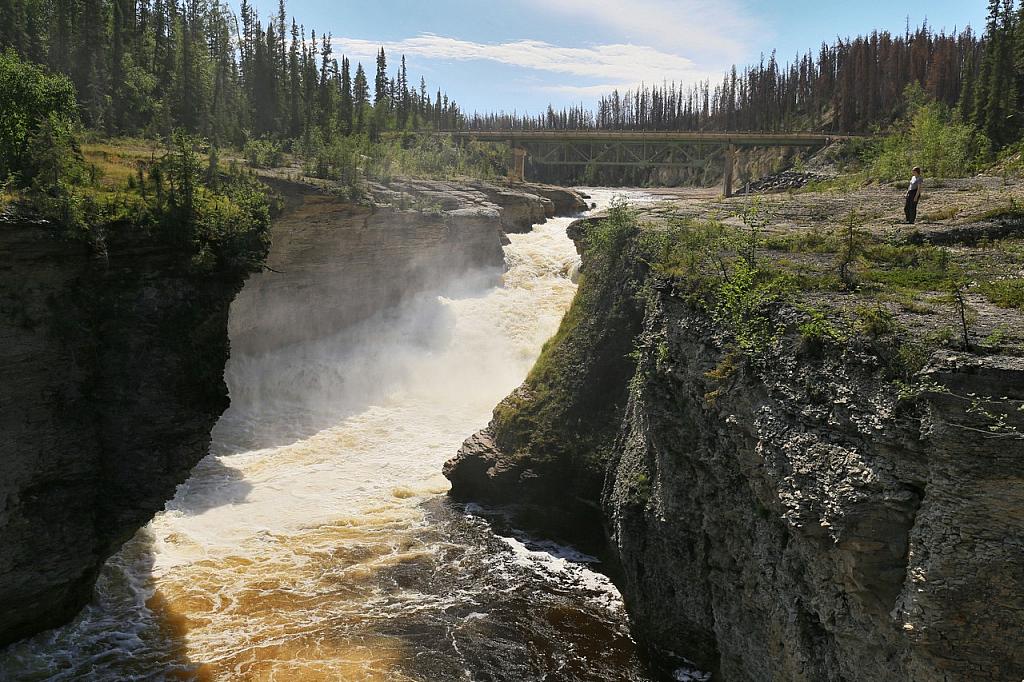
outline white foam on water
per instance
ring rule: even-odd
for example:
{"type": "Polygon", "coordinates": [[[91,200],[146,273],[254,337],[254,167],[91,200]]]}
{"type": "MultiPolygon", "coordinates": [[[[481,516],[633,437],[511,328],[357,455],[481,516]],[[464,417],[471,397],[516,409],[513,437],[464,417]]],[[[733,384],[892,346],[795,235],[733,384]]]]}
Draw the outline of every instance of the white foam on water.
{"type": "Polygon", "coordinates": [[[548,541],[537,541],[524,536],[500,538],[511,550],[512,563],[534,572],[543,579],[564,589],[568,589],[610,610],[618,610],[624,607],[620,592],[607,576],[589,567],[599,563],[597,559],[572,548],[548,541]]]}
{"type": "Polygon", "coordinates": [[[701,671],[697,668],[690,665],[686,665],[673,671],[673,680],[676,682],[711,682],[712,678],[712,674],[701,671]]]}

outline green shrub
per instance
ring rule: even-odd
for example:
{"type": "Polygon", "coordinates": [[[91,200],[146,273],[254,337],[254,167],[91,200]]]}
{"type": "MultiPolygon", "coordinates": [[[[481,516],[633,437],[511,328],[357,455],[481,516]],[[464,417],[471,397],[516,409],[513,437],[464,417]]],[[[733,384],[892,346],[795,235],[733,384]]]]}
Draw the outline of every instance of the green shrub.
{"type": "Polygon", "coordinates": [[[941,103],[927,100],[919,86],[913,85],[907,88],[908,112],[905,117],[896,122],[891,133],[866,153],[872,173],[876,178],[886,181],[906,180],[914,166],[921,166],[928,177],[964,177],[976,171],[989,154],[990,144],[984,136],[971,126],[956,119],[950,109],[941,103]]]}
{"type": "Polygon", "coordinates": [[[802,338],[806,341],[819,344],[826,342],[843,342],[847,337],[829,318],[825,312],[810,308],[805,308],[804,311],[809,318],[797,327],[802,338]]]}
{"type": "Polygon", "coordinates": [[[937,349],[950,343],[955,335],[951,327],[943,327],[922,336],[914,336],[902,339],[897,352],[897,358],[898,368],[902,370],[902,374],[907,377],[913,376],[925,367],[933,354],[937,349]]]}
{"type": "Polygon", "coordinates": [[[274,168],[282,165],[284,158],[280,144],[272,140],[264,138],[246,142],[243,152],[250,166],[258,168],[274,168]]]}
{"type": "MultiPolygon", "coordinates": [[[[0,54],[0,155],[0,179],[12,175],[19,179],[18,185],[24,187],[29,185],[38,173],[52,171],[55,167],[50,158],[54,155],[65,157],[73,148],[74,128],[77,123],[77,107],[73,85],[66,76],[50,74],[40,67],[22,62],[12,50],[0,54]],[[51,142],[62,146],[55,151],[47,145],[51,142]]],[[[49,185],[55,184],[61,178],[54,180],[51,174],[49,185]]]]}
{"type": "Polygon", "coordinates": [[[203,188],[198,194],[194,206],[195,211],[189,236],[193,264],[201,269],[234,270],[252,270],[259,267],[269,246],[270,204],[262,188],[241,176],[228,179],[223,185],[222,193],[216,193],[203,188]]]}
{"type": "MultiPolygon", "coordinates": [[[[637,212],[623,199],[615,197],[606,217],[587,231],[586,236],[587,247],[596,250],[606,258],[616,258],[621,255],[630,239],[636,236],[640,230],[637,218],[637,212]]],[[[649,246],[653,246],[653,242],[649,242],[649,246]]]]}
{"type": "Polygon", "coordinates": [[[858,332],[873,339],[894,333],[898,328],[895,318],[891,311],[881,306],[860,305],[854,309],[854,329],[858,332]]]}
{"type": "Polygon", "coordinates": [[[794,288],[788,277],[749,267],[745,259],[737,259],[732,265],[728,278],[718,286],[710,305],[712,316],[729,330],[737,346],[745,353],[754,357],[761,356],[776,345],[784,332],[784,327],[772,314],[777,304],[789,299],[794,288]]]}

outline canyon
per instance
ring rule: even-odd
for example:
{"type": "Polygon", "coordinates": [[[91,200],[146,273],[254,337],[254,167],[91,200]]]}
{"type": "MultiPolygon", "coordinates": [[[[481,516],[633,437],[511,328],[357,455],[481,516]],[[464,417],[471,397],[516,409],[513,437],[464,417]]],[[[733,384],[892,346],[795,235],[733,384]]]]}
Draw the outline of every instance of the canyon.
{"type": "MultiPolygon", "coordinates": [[[[4,476],[0,481],[0,538],[9,549],[0,562],[0,636],[5,644],[77,620],[5,650],[13,670],[98,674],[269,675],[290,672],[451,677],[465,664],[511,681],[560,672],[568,679],[883,680],[1015,679],[1020,670],[1022,520],[1019,466],[1023,375],[1020,314],[975,299],[974,343],[1000,332],[998,345],[968,353],[949,343],[933,349],[908,384],[895,380],[893,347],[882,337],[807,338],[801,305],[773,306],[781,335],[770,353],[744,358],[731,343],[728,324],[653,261],[643,242],[676,220],[703,221],[741,206],[698,191],[642,198],[637,232],[605,233],[610,213],[550,221],[587,208],[579,193],[547,186],[411,180],[373,186],[371,204],[352,204],[315,185],[268,176],[284,203],[260,272],[197,272],[173,250],[124,231],[101,252],[55,237],[48,225],[5,218],[0,235],[15,257],[4,270],[3,382],[4,476]],[[491,420],[445,466],[452,505],[436,469],[502,394],[491,420]],[[105,659],[112,646],[131,649],[134,668],[105,659]],[[583,260],[576,288],[573,246],[583,260]]],[[[842,195],[807,193],[773,200],[779,230],[807,229],[856,201],[878,202],[884,187],[842,195]]],[[[979,240],[1017,238],[1019,224],[998,217],[930,223],[906,238],[973,249],[979,240]]],[[[932,198],[985,214],[988,199],[952,185],[932,198]]],[[[897,319],[922,337],[933,332],[940,312],[904,308],[897,319]]],[[[865,229],[888,230],[884,215],[865,229]]]]}
{"type": "Polygon", "coordinates": [[[378,188],[370,205],[351,205],[312,185],[279,181],[276,185],[289,207],[272,225],[272,246],[263,271],[197,271],[180,251],[137,229],[112,230],[102,252],[60,236],[50,225],[7,215],[0,223],[0,242],[9,256],[0,272],[4,323],[0,330],[0,418],[5,438],[0,447],[0,545],[0,645],[67,622],[89,601],[102,564],[158,512],[209,450],[213,427],[230,403],[223,370],[230,354],[264,353],[296,341],[287,330],[300,330],[306,340],[352,327],[415,296],[436,296],[471,270],[493,282],[501,281],[505,232],[521,232],[557,213],[586,208],[574,193],[546,187],[512,189],[474,182],[463,185],[424,182],[378,188]],[[429,213],[399,207],[406,195],[437,206],[429,213]],[[261,305],[276,295],[273,320],[263,315],[261,305]]]}

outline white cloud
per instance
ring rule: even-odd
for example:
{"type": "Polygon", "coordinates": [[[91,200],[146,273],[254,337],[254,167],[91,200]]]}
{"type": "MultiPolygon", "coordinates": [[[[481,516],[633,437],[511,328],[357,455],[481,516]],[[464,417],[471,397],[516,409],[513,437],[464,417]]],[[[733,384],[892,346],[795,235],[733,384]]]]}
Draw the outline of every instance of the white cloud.
{"type": "MultiPolygon", "coordinates": [[[[762,43],[764,35],[758,36],[756,23],[742,5],[746,0],[513,0],[538,21],[559,21],[566,33],[583,38],[599,26],[603,35],[614,36],[603,43],[569,47],[532,39],[485,43],[432,34],[426,34],[382,44],[394,60],[399,53],[422,59],[446,61],[488,61],[531,71],[536,75],[548,74],[547,78],[523,85],[527,90],[576,98],[594,98],[618,88],[621,92],[641,84],[673,81],[691,84],[705,79],[718,80],[730,65],[744,60],[755,37],[762,43]],[[566,76],[565,83],[552,83],[551,73],[566,76]]],[[[334,40],[335,53],[342,52],[354,60],[361,60],[370,72],[381,43],[362,39],[344,38],[334,40]]]]}
{"type": "Polygon", "coordinates": [[[543,92],[562,95],[574,98],[585,99],[598,99],[606,95],[610,95],[615,89],[621,94],[635,89],[641,82],[635,82],[612,83],[593,85],[576,85],[566,84],[537,86],[533,89],[543,92]]]}
{"type": "MultiPolygon", "coordinates": [[[[579,48],[558,46],[535,40],[522,40],[496,44],[472,42],[437,35],[425,34],[416,37],[382,44],[385,50],[393,55],[402,54],[432,59],[459,61],[485,60],[536,71],[569,75],[581,78],[601,80],[602,84],[581,86],[575,85],[547,87],[542,89],[591,95],[606,92],[615,87],[632,87],[643,81],[650,83],[675,80],[692,81],[711,75],[701,70],[688,58],[649,47],[629,44],[599,45],[579,48]]],[[[334,40],[335,52],[344,52],[354,59],[363,58],[371,61],[381,45],[376,42],[358,39],[342,38],[334,40]]]]}
{"type": "Polygon", "coordinates": [[[612,30],[617,34],[629,36],[631,41],[651,44],[674,53],[685,50],[703,63],[720,69],[743,58],[748,51],[745,46],[758,32],[758,26],[740,0],[519,0],[537,11],[570,17],[575,21],[596,23],[612,30]]]}

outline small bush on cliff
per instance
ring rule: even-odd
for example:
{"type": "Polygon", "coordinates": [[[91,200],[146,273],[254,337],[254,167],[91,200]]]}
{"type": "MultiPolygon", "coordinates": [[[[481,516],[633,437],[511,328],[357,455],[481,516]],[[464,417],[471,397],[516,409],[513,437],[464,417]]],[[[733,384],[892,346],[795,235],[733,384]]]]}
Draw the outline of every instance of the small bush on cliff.
{"type": "Polygon", "coordinates": [[[785,326],[774,314],[778,304],[789,299],[794,289],[790,277],[752,267],[743,259],[738,259],[732,265],[728,278],[720,283],[711,300],[709,308],[713,318],[728,330],[739,349],[750,356],[762,356],[778,343],[785,331],[785,326]]]}
{"type": "Polygon", "coordinates": [[[756,252],[760,247],[764,230],[772,222],[773,217],[769,209],[763,202],[762,197],[757,197],[743,209],[740,215],[746,229],[743,240],[742,249],[742,254],[750,268],[756,268],[756,252]]]}
{"type": "Polygon", "coordinates": [[[803,340],[810,345],[819,346],[831,342],[842,342],[847,339],[847,335],[828,315],[825,311],[804,307],[803,312],[807,315],[807,319],[798,326],[798,330],[803,340]]]}
{"type": "Polygon", "coordinates": [[[607,267],[609,263],[615,261],[623,255],[630,240],[638,234],[639,228],[636,211],[622,197],[615,197],[606,217],[591,228],[585,235],[587,248],[598,264],[590,267],[607,267]]]}
{"type": "Polygon", "coordinates": [[[744,231],[740,231],[717,221],[674,221],[667,230],[655,232],[656,237],[644,233],[643,238],[658,247],[647,249],[652,251],[656,271],[674,280],[677,287],[688,292],[693,302],[704,308],[729,335],[738,350],[749,357],[761,357],[777,343],[784,331],[784,326],[775,315],[778,305],[789,299],[795,288],[795,280],[790,274],[769,262],[754,257],[767,219],[763,210],[755,207],[747,218],[744,231]]]}
{"type": "Polygon", "coordinates": [[[895,333],[899,328],[892,312],[888,309],[879,305],[858,305],[854,311],[853,330],[873,340],[895,333]]]}
{"type": "Polygon", "coordinates": [[[174,135],[174,145],[149,175],[156,188],[155,221],[161,225],[165,237],[191,252],[193,265],[206,270],[247,270],[256,268],[265,256],[269,243],[270,203],[264,190],[245,174],[234,172],[222,177],[216,169],[204,171],[204,164],[197,150],[201,145],[197,138],[179,132],[174,135]]]}

